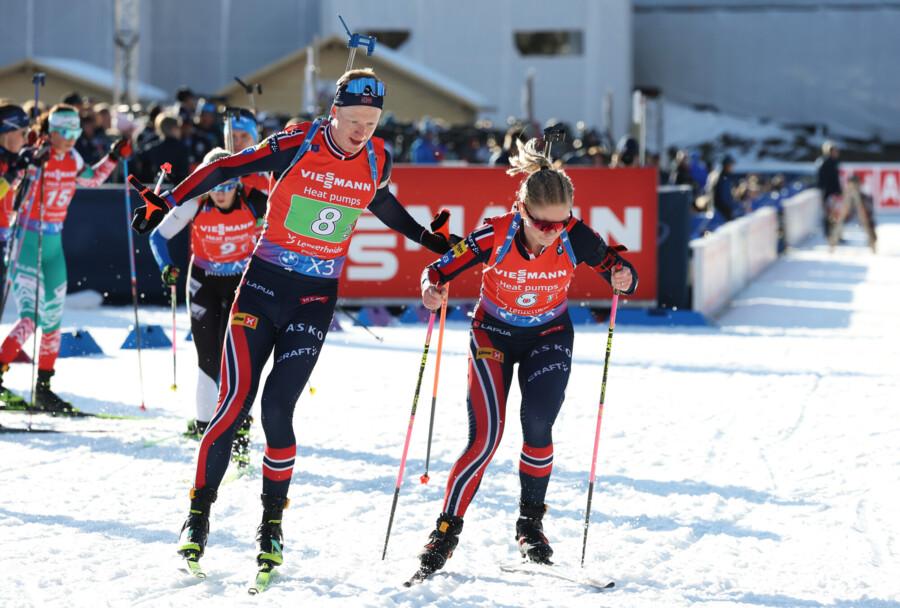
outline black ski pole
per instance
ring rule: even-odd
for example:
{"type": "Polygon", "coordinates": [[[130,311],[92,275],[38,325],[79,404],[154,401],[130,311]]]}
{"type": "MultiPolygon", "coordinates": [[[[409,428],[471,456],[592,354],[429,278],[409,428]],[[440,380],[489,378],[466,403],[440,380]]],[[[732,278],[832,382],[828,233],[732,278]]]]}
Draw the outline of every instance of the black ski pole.
{"type": "Polygon", "coordinates": [[[377,335],[366,325],[360,321],[353,315],[341,306],[335,307],[341,312],[348,317],[357,325],[363,328],[374,337],[379,341],[383,341],[383,338],[377,335]]]}

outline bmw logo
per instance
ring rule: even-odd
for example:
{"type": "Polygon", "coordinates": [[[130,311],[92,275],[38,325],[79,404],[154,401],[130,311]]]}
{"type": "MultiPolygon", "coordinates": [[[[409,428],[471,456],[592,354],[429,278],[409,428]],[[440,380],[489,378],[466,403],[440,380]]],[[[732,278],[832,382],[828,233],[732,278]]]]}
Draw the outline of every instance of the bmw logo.
{"type": "Polygon", "coordinates": [[[299,261],[299,257],[296,253],[289,251],[283,251],[279,256],[279,260],[282,265],[286,267],[292,267],[296,265],[299,261]]]}
{"type": "Polygon", "coordinates": [[[224,268],[224,264],[220,262],[214,262],[211,264],[212,270],[216,271],[220,271],[224,268]]]}
{"type": "Polygon", "coordinates": [[[557,255],[562,255],[563,251],[563,247],[561,243],[557,245],[557,255]]]}

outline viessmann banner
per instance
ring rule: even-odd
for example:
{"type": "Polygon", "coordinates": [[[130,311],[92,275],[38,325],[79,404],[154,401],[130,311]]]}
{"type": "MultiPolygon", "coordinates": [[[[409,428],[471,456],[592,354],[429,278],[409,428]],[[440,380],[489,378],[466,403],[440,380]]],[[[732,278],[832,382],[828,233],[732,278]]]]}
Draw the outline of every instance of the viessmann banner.
{"type": "MultiPolygon", "coordinates": [[[[627,256],[641,276],[637,293],[630,299],[633,303],[657,301],[657,206],[656,173],[653,169],[617,169],[571,168],[567,170],[575,185],[575,216],[583,219],[609,243],[624,244],[628,249],[627,256]]],[[[503,169],[494,168],[395,166],[392,172],[392,190],[414,218],[426,227],[441,207],[451,211],[450,229],[452,233],[464,236],[482,224],[484,218],[509,212],[522,177],[507,175],[503,169]]],[[[406,301],[420,298],[419,280],[425,266],[439,257],[388,229],[367,211],[359,218],[351,244],[340,292],[342,298],[374,300],[386,303],[406,301]]],[[[575,302],[609,302],[612,296],[610,285],[582,264],[576,271],[570,291],[570,299],[575,302]]],[[[482,274],[479,267],[466,272],[451,283],[451,298],[477,298],[482,274]]]]}

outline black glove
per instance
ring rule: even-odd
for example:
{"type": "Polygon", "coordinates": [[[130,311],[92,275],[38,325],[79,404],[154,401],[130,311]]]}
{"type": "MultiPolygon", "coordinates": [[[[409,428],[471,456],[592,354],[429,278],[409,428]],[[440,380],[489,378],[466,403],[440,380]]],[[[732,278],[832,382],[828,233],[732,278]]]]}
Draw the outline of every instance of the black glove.
{"type": "Polygon", "coordinates": [[[137,191],[146,204],[145,206],[137,207],[133,213],[132,228],[138,233],[143,235],[149,232],[160,224],[168,211],[168,206],[164,200],[145,186],[133,175],[129,175],[127,179],[128,183],[137,191]]]}
{"type": "Polygon", "coordinates": [[[117,162],[121,159],[126,159],[132,154],[132,147],[130,139],[126,137],[121,137],[111,144],[109,153],[108,154],[110,160],[117,162]]]}
{"type": "Polygon", "coordinates": [[[179,268],[173,264],[168,264],[163,268],[162,277],[163,282],[167,286],[172,286],[176,284],[178,280],[180,272],[179,268]]]}
{"type": "Polygon", "coordinates": [[[449,233],[448,225],[450,214],[449,210],[443,209],[437,213],[429,225],[433,233],[423,232],[420,240],[421,244],[431,251],[442,255],[447,252],[450,248],[461,240],[461,237],[449,233]]]}
{"type": "Polygon", "coordinates": [[[29,167],[41,168],[49,157],[52,148],[48,139],[44,139],[37,142],[35,146],[29,146],[20,151],[18,159],[18,167],[20,171],[29,167]]]}
{"type": "Polygon", "coordinates": [[[614,246],[607,246],[605,256],[598,268],[602,272],[611,271],[613,267],[618,267],[620,268],[624,259],[619,254],[628,250],[624,245],[616,245],[614,246]]]}

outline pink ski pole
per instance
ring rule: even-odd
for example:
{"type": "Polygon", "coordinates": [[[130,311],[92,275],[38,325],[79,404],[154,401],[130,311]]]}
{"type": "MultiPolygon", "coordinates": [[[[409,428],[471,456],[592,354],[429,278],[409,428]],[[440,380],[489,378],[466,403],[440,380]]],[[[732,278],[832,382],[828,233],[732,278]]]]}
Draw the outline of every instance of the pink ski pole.
{"type": "Polygon", "coordinates": [[[602,379],[600,401],[593,450],[593,454],[587,503],[585,518],[584,529],[583,550],[581,560],[581,566],[583,567],[586,553],[586,549],[589,521],[596,469],[597,455],[599,445],[600,431],[605,398],[605,394],[611,349],[613,333],[618,302],[619,292],[616,290],[613,295],[611,311],[609,321],[609,327],[604,368],[602,379]]]}
{"type": "Polygon", "coordinates": [[[406,438],[401,460],[397,482],[394,494],[383,552],[382,559],[385,559],[390,534],[402,482],[403,474],[413,427],[423,374],[425,369],[429,346],[436,315],[436,311],[432,311],[430,316],[420,368],[418,376],[406,438]]]}

